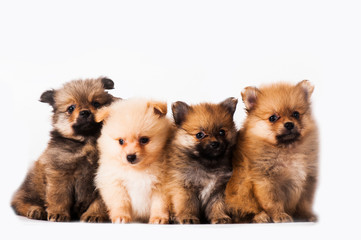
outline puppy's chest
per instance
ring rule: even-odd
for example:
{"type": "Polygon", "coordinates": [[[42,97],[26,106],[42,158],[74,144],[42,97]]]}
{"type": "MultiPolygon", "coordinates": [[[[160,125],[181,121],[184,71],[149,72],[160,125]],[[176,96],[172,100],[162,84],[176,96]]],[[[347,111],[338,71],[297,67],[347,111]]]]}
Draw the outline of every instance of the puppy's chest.
{"type": "Polygon", "coordinates": [[[294,184],[298,185],[303,183],[306,179],[307,175],[306,155],[299,153],[293,153],[286,151],[281,151],[279,152],[275,152],[271,154],[266,154],[258,159],[255,166],[258,172],[259,170],[262,176],[263,175],[269,178],[273,178],[279,182],[284,182],[287,184],[294,184]]]}
{"type": "Polygon", "coordinates": [[[189,169],[185,173],[184,177],[185,181],[185,186],[195,191],[199,198],[203,203],[207,202],[212,195],[217,192],[222,192],[225,185],[231,176],[231,172],[223,169],[218,171],[213,172],[209,172],[203,169],[199,169],[195,168],[196,169],[189,169]]]}
{"type": "Polygon", "coordinates": [[[132,207],[133,217],[138,218],[149,218],[151,205],[151,201],[152,193],[154,189],[159,182],[158,178],[154,174],[142,172],[134,171],[130,171],[123,174],[122,182],[127,191],[130,198],[132,207]]]}

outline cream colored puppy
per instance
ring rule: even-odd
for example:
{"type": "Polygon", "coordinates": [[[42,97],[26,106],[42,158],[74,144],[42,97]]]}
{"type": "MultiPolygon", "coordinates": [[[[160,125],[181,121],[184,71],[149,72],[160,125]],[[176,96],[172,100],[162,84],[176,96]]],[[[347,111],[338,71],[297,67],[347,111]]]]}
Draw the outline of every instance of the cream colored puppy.
{"type": "Polygon", "coordinates": [[[104,123],[98,143],[100,154],[99,167],[96,178],[96,185],[107,206],[112,223],[147,222],[157,224],[164,224],[169,222],[169,202],[168,197],[164,189],[164,184],[166,161],[164,150],[172,132],[172,126],[170,122],[166,117],[167,109],[167,104],[163,102],[152,101],[141,99],[133,99],[129,100],[121,100],[114,103],[97,114],[96,120],[104,123]]]}

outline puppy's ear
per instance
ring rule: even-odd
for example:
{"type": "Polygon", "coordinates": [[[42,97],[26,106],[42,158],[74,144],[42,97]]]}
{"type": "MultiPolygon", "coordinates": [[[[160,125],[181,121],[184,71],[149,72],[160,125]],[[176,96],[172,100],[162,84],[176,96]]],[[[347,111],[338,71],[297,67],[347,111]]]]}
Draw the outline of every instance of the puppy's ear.
{"type": "Polygon", "coordinates": [[[154,111],[154,114],[161,116],[159,117],[164,117],[167,113],[167,103],[165,102],[153,101],[148,103],[148,107],[152,107],[154,111]]]}
{"type": "Polygon", "coordinates": [[[244,102],[246,109],[247,112],[250,112],[255,106],[257,101],[257,97],[259,93],[259,90],[255,87],[246,87],[241,93],[243,102],[244,102]]]}
{"type": "Polygon", "coordinates": [[[106,79],[105,77],[101,79],[101,81],[103,85],[104,89],[111,90],[109,89],[114,89],[114,83],[111,79],[107,78],[106,79]]]}
{"type": "Polygon", "coordinates": [[[223,107],[229,112],[231,116],[233,116],[236,109],[237,103],[238,103],[238,99],[234,98],[235,97],[232,97],[228,98],[219,104],[223,107]]]}
{"type": "Polygon", "coordinates": [[[100,123],[98,122],[103,122],[107,117],[108,119],[108,117],[110,113],[110,107],[106,106],[104,107],[103,107],[97,110],[97,112],[95,114],[95,122],[100,123]]]}
{"type": "Polygon", "coordinates": [[[307,80],[302,80],[304,81],[299,82],[296,87],[298,87],[302,89],[305,95],[306,100],[309,102],[310,102],[310,99],[312,94],[314,90],[314,86],[307,80]]]}
{"type": "Polygon", "coordinates": [[[43,92],[41,96],[39,101],[44,103],[48,103],[50,105],[54,108],[55,106],[55,102],[54,98],[55,94],[55,90],[49,90],[44,92],[43,92]]]}
{"type": "Polygon", "coordinates": [[[172,104],[172,111],[174,120],[177,126],[179,126],[183,123],[186,118],[186,116],[188,113],[190,109],[190,106],[185,103],[181,101],[178,101],[172,104]]]}

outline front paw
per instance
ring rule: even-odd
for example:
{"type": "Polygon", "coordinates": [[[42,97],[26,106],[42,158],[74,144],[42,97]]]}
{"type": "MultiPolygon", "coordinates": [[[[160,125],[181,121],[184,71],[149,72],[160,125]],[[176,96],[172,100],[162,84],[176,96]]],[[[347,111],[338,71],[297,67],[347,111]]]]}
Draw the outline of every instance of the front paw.
{"type": "Polygon", "coordinates": [[[130,223],[132,220],[130,216],[115,216],[117,217],[112,217],[111,219],[112,223],[116,223],[121,224],[130,223]]]}
{"type": "Polygon", "coordinates": [[[293,220],[291,216],[285,213],[281,213],[277,214],[274,214],[272,217],[273,222],[276,223],[280,223],[293,222],[293,220]]]}
{"type": "Polygon", "coordinates": [[[44,208],[43,208],[39,206],[31,206],[28,211],[27,213],[27,217],[31,219],[42,220],[46,220],[47,218],[47,214],[44,208]]]}
{"type": "Polygon", "coordinates": [[[48,212],[48,221],[57,222],[69,222],[70,220],[71,219],[69,214],[67,213],[48,212]]]}
{"type": "Polygon", "coordinates": [[[149,221],[150,224],[168,224],[169,222],[169,218],[163,217],[151,217],[149,221]]]}
{"type": "Polygon", "coordinates": [[[195,216],[178,216],[177,218],[176,216],[175,222],[179,224],[199,224],[200,222],[199,218],[195,216]]]}
{"type": "Polygon", "coordinates": [[[212,218],[210,222],[212,223],[210,224],[224,224],[231,223],[231,218],[227,216],[220,218],[212,218]]]}
{"type": "Polygon", "coordinates": [[[81,222],[96,223],[100,223],[109,222],[109,217],[107,215],[94,213],[90,214],[85,213],[81,216],[80,220],[81,222]]]}
{"type": "Polygon", "coordinates": [[[253,223],[268,223],[272,222],[271,218],[269,216],[266,212],[263,211],[259,213],[254,216],[252,220],[253,223]]]}

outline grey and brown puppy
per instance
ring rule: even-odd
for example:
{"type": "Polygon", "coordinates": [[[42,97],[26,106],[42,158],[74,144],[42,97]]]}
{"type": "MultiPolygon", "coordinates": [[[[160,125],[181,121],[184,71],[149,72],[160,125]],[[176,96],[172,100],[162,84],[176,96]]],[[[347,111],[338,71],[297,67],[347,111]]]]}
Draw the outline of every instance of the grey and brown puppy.
{"type": "Polygon", "coordinates": [[[215,223],[228,223],[231,219],[226,213],[224,201],[224,192],[227,182],[230,178],[232,169],[231,162],[232,150],[235,143],[237,134],[233,118],[237,103],[237,99],[233,98],[229,98],[218,104],[205,103],[197,105],[190,106],[183,102],[177,102],[172,105],[173,116],[175,121],[176,129],[175,135],[169,150],[169,183],[168,185],[171,196],[172,210],[174,221],[181,224],[206,222],[215,223]]]}
{"type": "Polygon", "coordinates": [[[94,186],[94,177],[98,164],[98,153],[96,145],[96,141],[100,134],[102,123],[95,123],[94,116],[98,109],[111,103],[114,97],[105,91],[114,87],[113,81],[106,78],[77,80],[66,83],[63,87],[57,90],[51,90],[44,92],[39,101],[50,104],[53,108],[52,123],[53,127],[47,148],[29,171],[23,183],[14,195],[11,204],[17,214],[33,219],[39,219],[53,221],[67,221],[79,219],[88,222],[99,222],[108,221],[106,209],[94,186]]]}

